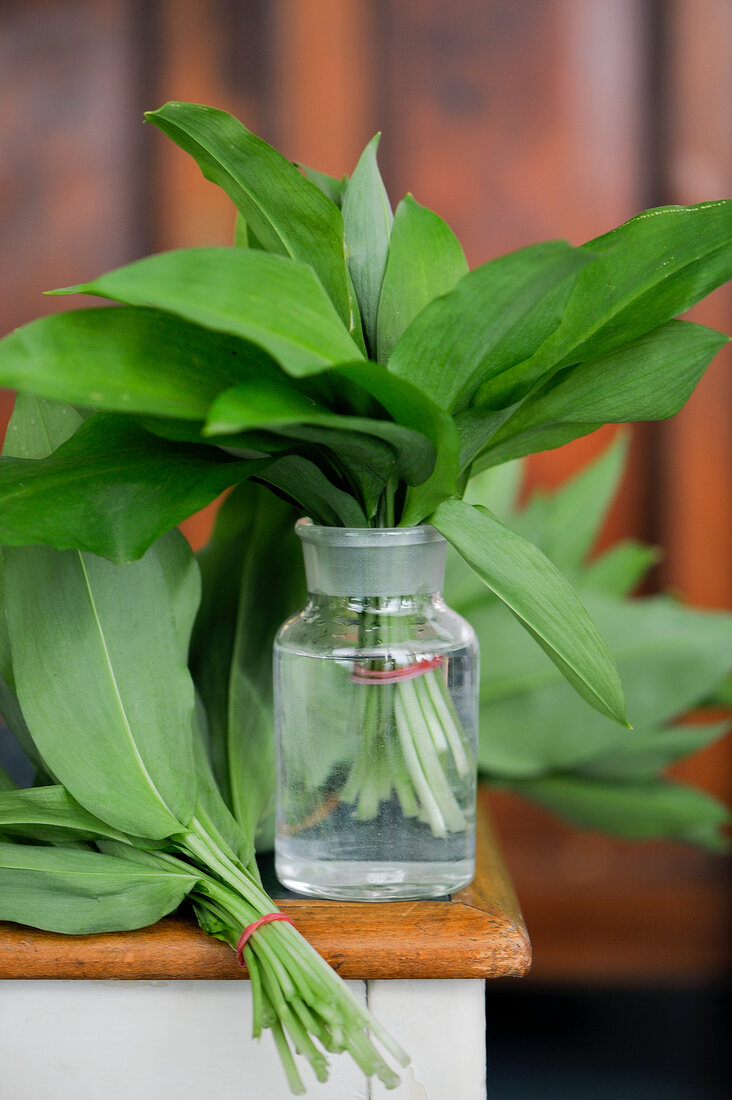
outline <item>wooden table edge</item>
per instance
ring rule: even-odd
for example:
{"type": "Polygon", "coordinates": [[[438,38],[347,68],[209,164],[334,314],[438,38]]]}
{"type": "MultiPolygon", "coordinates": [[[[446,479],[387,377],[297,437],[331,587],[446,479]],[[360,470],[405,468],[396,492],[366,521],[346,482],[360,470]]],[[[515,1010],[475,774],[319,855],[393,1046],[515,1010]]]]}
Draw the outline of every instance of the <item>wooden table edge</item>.
{"type": "MultiPolygon", "coordinates": [[[[348,979],[453,978],[488,978],[524,975],[531,965],[531,948],[519,906],[492,832],[485,800],[480,798],[477,828],[477,873],[473,883],[446,900],[370,903],[301,899],[274,900],[305,937],[341,976],[348,979]]],[[[229,946],[204,934],[192,917],[176,913],[145,929],[73,937],[0,922],[0,979],[234,980],[248,977],[246,970],[239,967],[229,946]]]]}

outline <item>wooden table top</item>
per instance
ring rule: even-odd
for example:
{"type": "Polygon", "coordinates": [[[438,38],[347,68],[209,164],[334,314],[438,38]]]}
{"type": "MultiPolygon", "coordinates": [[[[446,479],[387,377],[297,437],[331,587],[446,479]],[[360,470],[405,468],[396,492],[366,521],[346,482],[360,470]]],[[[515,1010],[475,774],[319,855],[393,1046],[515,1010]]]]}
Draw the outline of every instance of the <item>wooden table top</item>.
{"type": "MultiPolygon", "coordinates": [[[[348,979],[453,978],[487,978],[524,975],[531,964],[531,947],[513,889],[497,847],[487,812],[487,799],[480,797],[477,827],[477,875],[472,884],[444,900],[368,903],[284,898],[277,906],[290,916],[297,928],[341,976],[348,979]]],[[[178,913],[150,927],[129,932],[74,936],[45,932],[10,923],[0,923],[0,979],[236,979],[248,976],[227,945],[204,934],[190,915],[178,913]]]]}

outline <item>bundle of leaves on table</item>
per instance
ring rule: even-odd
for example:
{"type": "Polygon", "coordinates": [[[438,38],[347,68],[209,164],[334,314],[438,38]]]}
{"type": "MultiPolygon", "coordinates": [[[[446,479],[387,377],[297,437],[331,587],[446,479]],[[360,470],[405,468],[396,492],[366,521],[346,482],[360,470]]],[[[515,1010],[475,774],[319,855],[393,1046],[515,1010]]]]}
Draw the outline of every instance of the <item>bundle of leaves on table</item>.
{"type": "MultiPolygon", "coordinates": [[[[153,923],[189,897],[202,928],[236,947],[243,930],[276,908],[259,881],[252,834],[230,814],[217,788],[209,763],[205,709],[197,703],[186,657],[200,595],[200,579],[194,557],[182,535],[173,530],[161,537],[138,562],[118,566],[89,553],[41,547],[4,548],[2,597],[6,616],[0,620],[0,708],[36,768],[38,786],[14,791],[6,774],[0,799],[0,871],[0,918],[69,934],[129,929],[153,923]]],[[[304,1091],[289,1044],[308,1059],[319,1081],[328,1078],[325,1051],[348,1051],[366,1074],[376,1074],[390,1087],[399,1081],[368,1038],[370,1031],[394,1058],[406,1065],[406,1055],[292,925],[279,922],[260,927],[243,948],[253,990],[255,1036],[271,1026],[293,1092],[304,1091]]],[[[41,459],[79,427],[81,417],[69,406],[56,406],[29,396],[17,400],[5,450],[41,459]]]]}
{"type": "MultiPolygon", "coordinates": [[[[485,508],[462,498],[472,475],[535,451],[555,447],[607,423],[665,418],[679,410],[726,336],[674,318],[732,275],[732,201],[652,210],[578,249],[560,240],[528,247],[468,271],[461,248],[445,222],[407,196],[392,213],[376,164],[376,138],[367,147],[349,181],[299,169],[222,110],[172,102],[147,117],[198,161],[205,176],[226,191],[238,211],[235,247],[163,252],[68,290],[112,299],[120,305],[58,314],[27,325],[0,341],[0,383],[66,405],[19,405],[0,467],[0,543],[5,546],[5,600],[12,661],[4,661],[6,712],[45,776],[63,786],[1,796],[11,800],[68,799],[87,825],[75,827],[80,845],[97,836],[103,852],[54,843],[64,822],[38,823],[33,808],[1,828],[53,843],[5,847],[1,916],[69,931],[90,930],[78,866],[91,859],[132,876],[128,896],[148,899],[123,918],[118,888],[112,889],[107,927],[144,923],[189,892],[204,927],[229,940],[269,900],[261,893],[252,859],[252,838],[271,811],[271,748],[266,690],[270,654],[256,619],[292,610],[291,505],[325,526],[405,526],[428,522],[441,532],[582,698],[602,716],[625,725],[623,694],[614,658],[570,583],[540,549],[485,508]],[[170,528],[235,484],[202,565],[205,586],[191,658],[201,700],[191,732],[192,690],[183,660],[194,609],[190,562],[170,528]],[[266,609],[255,582],[277,569],[266,609]],[[148,618],[145,611],[165,596],[174,611],[148,618]],[[95,678],[110,691],[99,703],[88,687],[95,678]],[[162,652],[178,654],[178,668],[156,665],[162,652]],[[52,890],[65,899],[52,916],[52,890]],[[261,484],[275,492],[264,505],[261,484]],[[167,887],[149,886],[163,872],[167,887]]],[[[271,1022],[284,1052],[284,1032],[323,1071],[307,1032],[335,1050],[345,1045],[364,1066],[389,1076],[364,1036],[364,1016],[328,1016],[327,1004],[345,1005],[345,994],[324,994],[325,973],[285,925],[260,930],[251,945],[257,1025],[271,1022]]]]}

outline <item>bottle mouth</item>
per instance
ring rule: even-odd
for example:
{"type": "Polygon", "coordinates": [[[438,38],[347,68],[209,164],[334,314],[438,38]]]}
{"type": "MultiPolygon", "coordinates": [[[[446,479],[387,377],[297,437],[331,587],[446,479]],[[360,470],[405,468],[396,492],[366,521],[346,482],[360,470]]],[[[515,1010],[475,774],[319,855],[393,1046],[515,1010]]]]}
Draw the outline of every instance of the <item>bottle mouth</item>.
{"type": "Polygon", "coordinates": [[[379,597],[383,598],[408,597],[439,592],[442,588],[447,544],[442,535],[430,525],[399,528],[347,528],[318,526],[309,519],[300,519],[294,527],[302,542],[308,592],[330,596],[361,598],[379,597]]]}
{"type": "Polygon", "coordinates": [[[310,518],[305,517],[298,520],[295,525],[296,534],[304,543],[334,547],[370,548],[381,546],[397,547],[410,547],[445,543],[443,536],[431,525],[426,524],[410,527],[364,528],[329,527],[315,524],[310,518]]]}

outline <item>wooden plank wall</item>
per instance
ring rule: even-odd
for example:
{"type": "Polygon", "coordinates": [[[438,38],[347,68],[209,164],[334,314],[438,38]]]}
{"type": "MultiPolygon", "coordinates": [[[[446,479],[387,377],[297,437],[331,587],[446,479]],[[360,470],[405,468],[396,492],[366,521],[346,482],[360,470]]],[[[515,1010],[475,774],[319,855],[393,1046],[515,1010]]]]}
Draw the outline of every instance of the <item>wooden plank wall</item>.
{"type": "MultiPolygon", "coordinates": [[[[732,5],[726,0],[470,0],[449,4],[437,0],[4,0],[0,13],[0,264],[3,275],[0,325],[3,331],[68,302],[40,297],[43,289],[80,280],[151,250],[231,240],[232,217],[228,202],[159,131],[140,125],[142,110],[174,97],[212,103],[233,111],[290,156],[334,173],[349,171],[372,132],[383,130],[380,162],[395,202],[407,189],[448,219],[464,242],[472,265],[537,239],[564,236],[576,244],[608,229],[645,206],[723,197],[732,189],[732,145],[726,115],[732,92],[732,5]]],[[[664,545],[665,559],[654,580],[708,607],[732,605],[730,410],[729,353],[716,363],[685,410],[671,423],[636,427],[628,478],[605,537],[633,534],[664,545]]],[[[613,432],[608,429],[531,461],[530,483],[555,484],[602,447],[613,432]]],[[[731,331],[732,296],[727,289],[697,311],[701,320],[731,331]]],[[[199,542],[206,524],[197,520],[188,529],[199,542]]]]}

